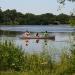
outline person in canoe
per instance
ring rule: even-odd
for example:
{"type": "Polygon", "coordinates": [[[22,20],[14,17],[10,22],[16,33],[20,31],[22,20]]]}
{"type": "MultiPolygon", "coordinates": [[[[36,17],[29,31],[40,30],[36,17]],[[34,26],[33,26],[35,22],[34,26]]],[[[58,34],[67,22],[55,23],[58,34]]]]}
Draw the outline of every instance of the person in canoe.
{"type": "MultiPolygon", "coordinates": [[[[26,31],[23,35],[24,38],[26,38],[30,37],[30,32],[26,31]]],[[[29,40],[30,39],[25,39],[26,46],[28,46],[29,40]]]]}
{"type": "Polygon", "coordinates": [[[46,32],[45,30],[44,37],[49,37],[48,34],[47,30],[46,32]]]}
{"type": "Polygon", "coordinates": [[[37,43],[39,43],[39,33],[36,33],[36,39],[37,37],[36,42],[37,43]]]}
{"type": "Polygon", "coordinates": [[[30,32],[26,31],[23,35],[23,37],[30,37],[30,32]]]}
{"type": "Polygon", "coordinates": [[[36,37],[39,38],[39,33],[36,33],[36,37]]]}

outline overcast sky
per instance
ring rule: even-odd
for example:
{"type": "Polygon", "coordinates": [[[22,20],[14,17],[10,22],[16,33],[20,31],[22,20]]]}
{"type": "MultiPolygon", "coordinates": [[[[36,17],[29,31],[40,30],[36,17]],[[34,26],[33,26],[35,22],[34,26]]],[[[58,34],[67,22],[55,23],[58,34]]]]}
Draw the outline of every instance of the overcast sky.
{"type": "Polygon", "coordinates": [[[67,3],[67,1],[65,6],[60,6],[61,8],[61,10],[57,10],[59,9],[59,3],[58,5],[57,0],[0,0],[0,8],[1,6],[2,10],[11,9],[15,9],[20,12],[27,13],[39,14],[50,13],[56,14],[63,13],[69,14],[71,10],[75,7],[74,3],[75,4],[74,2],[73,4],[70,2],[67,3]]]}

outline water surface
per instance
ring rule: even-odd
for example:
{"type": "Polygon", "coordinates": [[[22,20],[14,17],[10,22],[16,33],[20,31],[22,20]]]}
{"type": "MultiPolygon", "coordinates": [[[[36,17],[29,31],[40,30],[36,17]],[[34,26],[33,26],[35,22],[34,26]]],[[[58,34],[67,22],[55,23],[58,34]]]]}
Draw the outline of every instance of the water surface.
{"type": "Polygon", "coordinates": [[[40,52],[44,50],[50,52],[48,53],[52,54],[53,57],[59,57],[63,51],[64,52],[69,53],[70,49],[73,43],[74,45],[75,41],[75,28],[73,27],[68,26],[64,25],[63,27],[63,25],[57,26],[37,26],[39,25],[35,26],[30,26],[32,25],[28,26],[2,26],[1,25],[0,30],[6,31],[10,31],[9,32],[13,31],[22,32],[17,34],[12,34],[8,33],[8,35],[3,33],[4,34],[0,34],[0,39],[1,41],[8,40],[12,41],[18,46],[23,48],[23,50],[25,50],[27,52],[40,52]],[[55,38],[55,40],[47,39],[41,39],[43,40],[39,39],[40,40],[36,39],[30,39],[28,40],[24,39],[20,39],[20,36],[26,31],[30,31],[31,32],[31,36],[35,36],[36,35],[36,31],[37,33],[38,31],[40,36],[44,36],[44,32],[47,31],[49,35],[50,36],[54,36],[55,38]]]}

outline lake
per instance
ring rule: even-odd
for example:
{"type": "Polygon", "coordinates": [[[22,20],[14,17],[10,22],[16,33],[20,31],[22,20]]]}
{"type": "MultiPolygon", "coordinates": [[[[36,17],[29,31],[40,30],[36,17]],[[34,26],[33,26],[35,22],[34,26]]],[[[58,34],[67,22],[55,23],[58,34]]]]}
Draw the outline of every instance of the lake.
{"type": "Polygon", "coordinates": [[[20,25],[15,26],[0,26],[0,30],[5,31],[5,32],[0,33],[0,41],[4,42],[3,41],[5,40],[12,41],[14,42],[16,46],[22,47],[24,51],[25,50],[27,52],[31,52],[29,53],[36,52],[40,52],[44,50],[50,52],[48,53],[52,54],[52,56],[56,58],[60,56],[62,52],[70,53],[68,52],[70,51],[72,44],[74,47],[75,43],[75,27],[73,27],[66,25],[57,25],[59,26],[55,25],[56,26],[52,25],[40,25],[42,26],[36,25],[37,26],[31,25],[20,25]],[[30,34],[31,36],[35,36],[38,31],[40,36],[44,36],[44,32],[47,31],[49,36],[54,36],[55,38],[54,40],[50,39],[38,39],[40,40],[36,39],[20,39],[20,36],[26,31],[32,32],[30,34]],[[16,32],[18,34],[15,34],[16,32]],[[14,31],[15,33],[13,33],[14,31]]]}

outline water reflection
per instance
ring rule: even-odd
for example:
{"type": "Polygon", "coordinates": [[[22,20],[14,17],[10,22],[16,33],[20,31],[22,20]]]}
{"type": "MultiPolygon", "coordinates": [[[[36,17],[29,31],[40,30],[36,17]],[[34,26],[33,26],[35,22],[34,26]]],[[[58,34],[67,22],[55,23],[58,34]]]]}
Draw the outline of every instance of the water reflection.
{"type": "Polygon", "coordinates": [[[36,43],[39,43],[39,39],[36,39],[36,43]]]}
{"type": "MultiPolygon", "coordinates": [[[[32,39],[25,39],[23,40],[26,46],[28,46],[30,44],[30,40],[32,39]]],[[[41,39],[35,39],[35,42],[33,43],[40,44],[41,39]]],[[[47,45],[48,41],[48,39],[43,39],[45,45],[47,45]]]]}
{"type": "MultiPolygon", "coordinates": [[[[19,38],[20,35],[10,36],[12,35],[7,36],[3,34],[3,36],[1,33],[0,40],[2,41],[7,40],[12,41],[13,39],[13,41],[17,46],[21,47],[21,45],[23,49],[28,52],[39,52],[45,49],[46,50],[50,51],[50,53],[56,52],[54,53],[59,54],[62,50],[62,49],[66,48],[66,51],[68,51],[71,46],[71,42],[72,43],[74,47],[75,43],[75,39],[74,41],[75,37],[75,33],[49,33],[49,36],[52,36],[50,35],[55,36],[55,40],[47,39],[20,39],[20,36],[19,38]]],[[[31,33],[30,37],[31,36],[35,36],[36,33],[31,33]]],[[[45,35],[43,33],[39,33],[40,37],[41,36],[45,35]]]]}
{"type": "MultiPolygon", "coordinates": [[[[43,41],[43,44],[46,45],[48,44],[48,41],[52,41],[54,40],[46,39],[34,39],[34,43],[36,44],[40,44],[40,41],[43,41]]],[[[26,46],[27,46],[31,43],[29,42],[33,39],[25,39],[23,40],[26,46]]]]}
{"type": "Polygon", "coordinates": [[[29,39],[25,39],[24,42],[25,40],[25,44],[27,47],[29,43],[29,39]]]}
{"type": "Polygon", "coordinates": [[[63,52],[67,53],[67,55],[70,51],[70,48],[75,47],[75,28],[68,27],[66,26],[61,26],[63,27],[59,26],[40,26],[42,27],[38,26],[40,27],[36,26],[30,26],[32,27],[28,26],[24,26],[26,27],[16,27],[18,28],[14,27],[1,27],[1,30],[9,30],[7,31],[3,31],[5,32],[0,31],[0,41],[2,41],[2,42],[6,40],[11,41],[13,41],[16,46],[21,47],[23,47],[21,48],[27,52],[31,52],[29,53],[34,52],[43,52],[41,51],[49,52],[51,56],[55,59],[58,59],[62,53],[63,52]],[[45,32],[47,30],[49,32],[51,33],[48,33],[48,36],[54,36],[54,38],[52,39],[36,39],[38,38],[34,39],[21,39],[20,37],[26,30],[31,31],[30,36],[33,37],[37,36],[38,37],[43,37],[46,35],[42,32],[45,32]],[[37,33],[38,31],[38,35],[37,33]]]}
{"type": "Polygon", "coordinates": [[[55,36],[50,33],[47,32],[47,31],[44,33],[37,33],[39,32],[35,33],[31,33],[27,31],[28,32],[24,32],[20,37],[20,39],[24,40],[26,46],[30,45],[29,44],[29,41],[33,39],[35,40],[35,43],[39,44],[39,41],[42,40],[44,41],[45,45],[47,45],[47,41],[50,40],[56,41],[55,40],[55,36]],[[50,34],[50,35],[49,36],[49,34],[50,34]]]}

